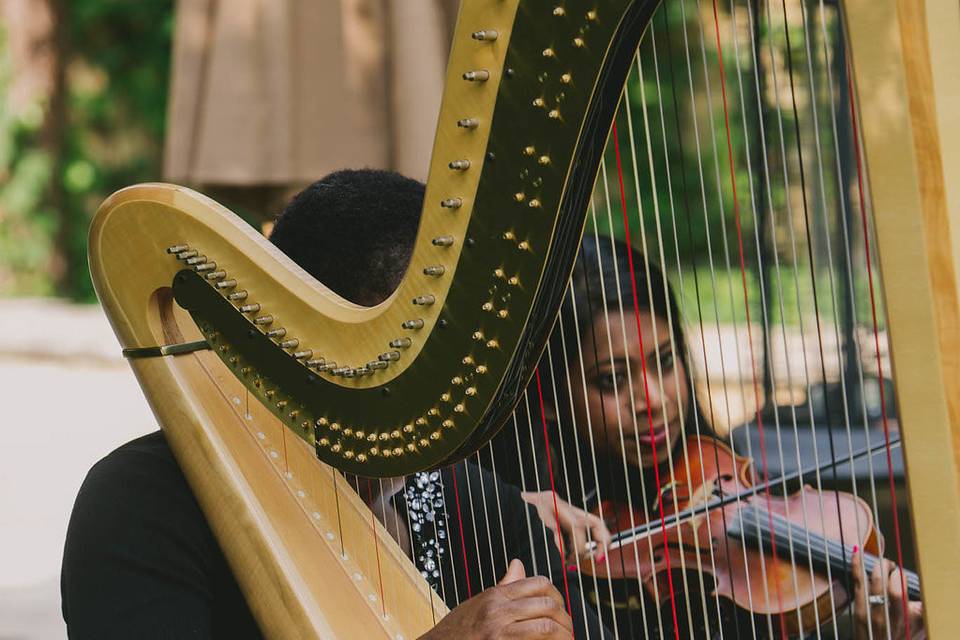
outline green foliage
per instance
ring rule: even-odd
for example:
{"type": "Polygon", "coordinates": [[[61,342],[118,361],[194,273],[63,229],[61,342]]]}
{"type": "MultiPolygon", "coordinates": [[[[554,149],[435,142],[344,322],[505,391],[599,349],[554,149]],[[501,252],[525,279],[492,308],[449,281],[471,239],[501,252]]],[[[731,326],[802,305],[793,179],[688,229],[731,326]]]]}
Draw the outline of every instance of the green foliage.
{"type": "MultiPolygon", "coordinates": [[[[9,108],[0,111],[0,295],[40,295],[56,293],[89,302],[94,296],[86,263],[86,237],[90,219],[101,201],[117,188],[160,177],[172,34],[173,0],[146,0],[124,3],[107,0],[70,0],[62,17],[66,38],[58,52],[66,64],[65,122],[54,122],[49,100],[34,104],[16,114],[9,108]],[[61,126],[63,135],[53,141],[46,133],[54,127],[61,126]]],[[[0,104],[7,104],[13,71],[4,40],[0,34],[0,104]]]]}

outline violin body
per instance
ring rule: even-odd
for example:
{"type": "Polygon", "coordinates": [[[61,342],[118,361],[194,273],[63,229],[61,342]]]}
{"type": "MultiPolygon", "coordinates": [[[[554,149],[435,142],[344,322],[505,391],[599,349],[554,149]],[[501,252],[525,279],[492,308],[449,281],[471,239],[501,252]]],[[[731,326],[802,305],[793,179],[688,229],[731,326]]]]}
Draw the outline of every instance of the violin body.
{"type": "MultiPolygon", "coordinates": [[[[853,545],[879,555],[881,542],[869,505],[854,495],[805,487],[787,497],[761,492],[707,510],[608,551],[608,562],[584,569],[586,573],[611,580],[616,586],[592,597],[607,604],[614,595],[613,609],[636,612],[643,602],[659,608],[664,629],[675,621],[678,626],[707,630],[732,616],[754,627],[748,635],[791,636],[807,634],[830,620],[849,600],[849,563],[853,545]],[[716,597],[729,606],[728,612],[717,612],[716,597]],[[689,603],[690,611],[681,610],[681,603],[689,603]]],[[[718,497],[739,495],[755,484],[752,460],[739,456],[723,443],[707,437],[691,437],[685,442],[656,503],[644,509],[605,501],[599,510],[608,522],[629,523],[633,527],[701,506],[718,497]]]]}

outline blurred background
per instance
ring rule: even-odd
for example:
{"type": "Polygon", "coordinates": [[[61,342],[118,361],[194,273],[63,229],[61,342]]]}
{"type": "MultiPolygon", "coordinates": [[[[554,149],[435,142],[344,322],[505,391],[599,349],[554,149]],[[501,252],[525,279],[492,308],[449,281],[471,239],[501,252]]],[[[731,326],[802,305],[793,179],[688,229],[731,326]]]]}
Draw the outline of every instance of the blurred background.
{"type": "MultiPolygon", "coordinates": [[[[3,401],[3,459],[0,470],[0,638],[54,638],[66,635],[59,611],[59,571],[63,540],[73,499],[89,467],[119,444],[157,428],[95,298],[87,267],[85,235],[97,207],[112,191],[137,182],[165,180],[193,187],[218,199],[255,226],[265,230],[291,194],[334,168],[387,167],[424,180],[458,0],[0,0],[0,397],[3,401]]],[[[751,421],[759,410],[806,454],[829,429],[859,428],[857,443],[878,442],[879,385],[891,385],[882,310],[874,333],[866,266],[870,256],[859,228],[859,212],[841,23],[836,2],[793,0],[768,6],[743,0],[722,1],[718,17],[694,0],[675,0],[658,12],[642,46],[618,116],[627,209],[641,218],[631,229],[634,242],[667,271],[681,300],[698,379],[714,383],[708,401],[720,432],[751,421]],[[733,172],[742,200],[733,202],[719,73],[720,58],[729,84],[733,172]],[[747,239],[743,275],[736,250],[736,204],[747,239]],[[745,312],[751,309],[756,359],[747,358],[745,312]],[[754,375],[762,386],[759,408],[751,387],[754,375]],[[678,220],[691,222],[690,234],[677,234],[678,220]],[[665,232],[667,253],[654,240],[665,232]],[[713,27],[725,48],[719,57],[713,27]],[[836,149],[826,160],[815,150],[836,149]]],[[[591,207],[598,231],[623,236],[617,160],[609,144],[591,207]]],[[[862,466],[834,481],[841,485],[866,472],[862,466]]],[[[748,428],[733,432],[744,444],[756,433],[748,428]]],[[[881,495],[878,513],[890,513],[881,495]]],[[[904,474],[895,451],[897,479],[904,474]]]]}

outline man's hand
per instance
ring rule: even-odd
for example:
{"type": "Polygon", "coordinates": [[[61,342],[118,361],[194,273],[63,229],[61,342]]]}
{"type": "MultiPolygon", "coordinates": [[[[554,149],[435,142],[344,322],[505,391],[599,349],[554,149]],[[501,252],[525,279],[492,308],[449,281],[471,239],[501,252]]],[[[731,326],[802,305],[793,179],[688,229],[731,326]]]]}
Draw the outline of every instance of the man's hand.
{"type": "Polygon", "coordinates": [[[894,563],[885,559],[875,567],[868,580],[864,566],[862,552],[855,552],[852,559],[854,584],[854,617],[856,638],[865,639],[869,637],[868,627],[872,627],[874,638],[888,638],[887,617],[883,601],[878,599],[877,603],[868,602],[870,596],[879,596],[886,599],[886,607],[889,617],[889,632],[893,638],[907,638],[907,622],[909,622],[909,640],[921,640],[926,638],[923,616],[923,604],[917,601],[909,601],[907,607],[907,618],[905,622],[902,602],[903,594],[901,573],[894,563]]]}
{"type": "Polygon", "coordinates": [[[555,511],[553,491],[542,492],[524,492],[520,494],[524,500],[535,507],[542,521],[554,534],[554,542],[559,550],[561,532],[557,531],[557,518],[559,514],[559,524],[566,543],[564,550],[567,556],[566,561],[574,564],[577,557],[585,559],[595,555],[597,562],[603,562],[605,555],[605,550],[611,539],[611,535],[605,523],[598,517],[574,506],[557,497],[555,511]]]}
{"type": "Polygon", "coordinates": [[[565,640],[573,637],[572,621],[565,609],[563,600],[560,594],[547,578],[540,576],[526,578],[523,564],[514,558],[510,564],[504,578],[495,586],[488,589],[457,606],[430,631],[418,640],[456,639],[461,640],[488,640],[504,638],[565,640]]]}

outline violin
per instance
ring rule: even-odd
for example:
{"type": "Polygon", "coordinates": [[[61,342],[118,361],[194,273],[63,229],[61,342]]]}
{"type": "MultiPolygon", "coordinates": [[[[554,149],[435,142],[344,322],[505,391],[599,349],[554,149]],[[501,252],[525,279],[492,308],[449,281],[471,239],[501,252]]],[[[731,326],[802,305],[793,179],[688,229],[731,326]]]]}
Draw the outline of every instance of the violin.
{"type": "MultiPolygon", "coordinates": [[[[649,522],[635,506],[606,500],[594,511],[609,523],[630,524],[630,528],[615,535],[605,563],[590,563],[580,571],[597,579],[593,592],[585,579],[584,589],[592,601],[615,611],[619,619],[644,607],[644,602],[656,604],[659,625],[676,628],[682,637],[696,629],[709,631],[710,625],[729,624],[729,616],[753,627],[744,630],[744,635],[782,637],[805,635],[827,622],[850,601],[853,569],[851,561],[855,548],[862,549],[867,575],[881,562],[882,536],[876,528],[870,507],[861,499],[848,493],[816,490],[808,485],[788,496],[773,496],[755,486],[753,460],[735,454],[729,447],[715,439],[697,436],[687,438],[654,505],[648,505],[649,522]]],[[[905,571],[908,594],[912,600],[921,597],[917,574],[905,571]]]]}

